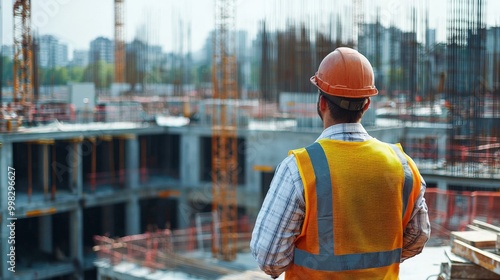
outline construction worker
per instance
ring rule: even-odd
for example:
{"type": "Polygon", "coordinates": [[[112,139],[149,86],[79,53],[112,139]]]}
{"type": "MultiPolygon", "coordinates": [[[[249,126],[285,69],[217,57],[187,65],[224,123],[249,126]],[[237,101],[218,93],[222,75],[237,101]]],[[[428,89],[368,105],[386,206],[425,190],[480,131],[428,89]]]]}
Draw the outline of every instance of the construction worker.
{"type": "Polygon", "coordinates": [[[400,262],[420,253],[431,235],[427,208],[424,197],[425,183],[412,159],[404,153],[399,144],[388,144],[371,137],[360,123],[361,117],[370,105],[370,97],[378,94],[374,81],[373,69],[368,60],[354,49],[343,47],[333,51],[323,59],[317,72],[310,80],[318,89],[319,95],[317,105],[318,113],[323,122],[324,130],[317,140],[307,147],[290,151],[277,169],[256,221],[250,246],[254,257],[263,271],[275,278],[285,272],[285,279],[398,279],[400,262]]]}

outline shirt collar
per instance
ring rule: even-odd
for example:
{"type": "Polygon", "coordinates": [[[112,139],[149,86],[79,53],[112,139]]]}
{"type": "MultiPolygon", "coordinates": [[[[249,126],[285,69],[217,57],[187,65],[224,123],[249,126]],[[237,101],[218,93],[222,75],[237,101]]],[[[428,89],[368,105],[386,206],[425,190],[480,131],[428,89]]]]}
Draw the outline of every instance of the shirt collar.
{"type": "Polygon", "coordinates": [[[361,123],[344,123],[340,124],[333,125],[325,129],[321,134],[316,141],[326,138],[329,139],[347,141],[363,141],[367,140],[371,138],[361,123]]]}

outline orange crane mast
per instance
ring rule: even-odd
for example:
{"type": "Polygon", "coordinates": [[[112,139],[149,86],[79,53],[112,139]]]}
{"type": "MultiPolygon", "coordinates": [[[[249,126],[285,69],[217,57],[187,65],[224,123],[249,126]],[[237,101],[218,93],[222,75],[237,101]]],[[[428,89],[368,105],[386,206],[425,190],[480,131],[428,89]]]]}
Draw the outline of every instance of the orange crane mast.
{"type": "Polygon", "coordinates": [[[14,50],[13,73],[13,103],[21,105],[23,109],[24,113],[26,113],[26,109],[28,109],[33,99],[33,87],[32,82],[33,78],[32,51],[32,47],[33,43],[31,31],[31,0],[15,0],[13,7],[13,16],[14,22],[13,26],[14,32],[14,50]]]}
{"type": "Polygon", "coordinates": [[[235,22],[236,6],[234,0],[215,0],[215,29],[213,41],[214,45],[213,52],[212,71],[213,93],[212,128],[212,210],[214,217],[212,247],[213,256],[228,261],[234,260],[236,256],[237,204],[237,173],[238,169],[237,158],[237,102],[238,96],[235,37],[235,22]]]}
{"type": "Polygon", "coordinates": [[[115,74],[114,79],[115,83],[125,83],[125,43],[124,20],[124,0],[114,0],[114,13],[115,19],[114,23],[115,29],[114,33],[115,39],[115,74]]]}

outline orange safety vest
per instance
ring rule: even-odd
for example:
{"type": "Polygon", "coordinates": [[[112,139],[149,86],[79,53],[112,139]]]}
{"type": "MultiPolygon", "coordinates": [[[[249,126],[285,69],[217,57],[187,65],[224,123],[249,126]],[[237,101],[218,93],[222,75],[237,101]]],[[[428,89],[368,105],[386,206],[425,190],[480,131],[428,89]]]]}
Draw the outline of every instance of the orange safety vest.
{"type": "Polygon", "coordinates": [[[419,195],[421,187],[420,174],[415,164],[403,151],[399,144],[387,144],[374,138],[361,142],[351,142],[327,139],[322,139],[305,148],[289,151],[295,155],[304,187],[305,203],[305,216],[301,233],[295,241],[294,258],[292,265],[285,272],[285,279],[398,279],[403,242],[403,232],[410,219],[414,204],[419,195]]]}

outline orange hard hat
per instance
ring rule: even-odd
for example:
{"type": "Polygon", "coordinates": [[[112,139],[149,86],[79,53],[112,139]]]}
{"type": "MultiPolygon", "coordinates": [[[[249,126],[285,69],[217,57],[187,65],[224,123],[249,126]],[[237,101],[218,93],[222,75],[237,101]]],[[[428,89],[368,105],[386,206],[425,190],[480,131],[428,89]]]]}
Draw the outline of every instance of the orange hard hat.
{"type": "Polygon", "coordinates": [[[373,69],[368,59],[357,51],[353,49],[345,47],[339,47],[325,57],[320,64],[318,70],[315,75],[310,78],[310,81],[324,93],[328,95],[349,98],[364,98],[377,95],[378,91],[374,84],[374,74],[373,69]]]}

